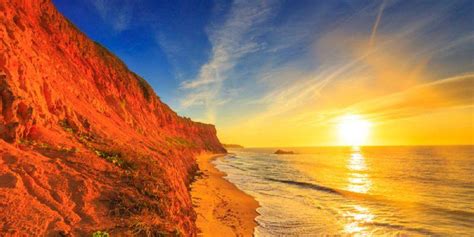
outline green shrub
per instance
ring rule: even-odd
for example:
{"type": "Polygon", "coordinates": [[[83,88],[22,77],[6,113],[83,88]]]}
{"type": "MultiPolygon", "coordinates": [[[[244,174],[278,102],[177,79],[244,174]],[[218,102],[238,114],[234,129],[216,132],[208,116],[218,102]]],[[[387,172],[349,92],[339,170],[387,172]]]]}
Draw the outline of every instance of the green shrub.
{"type": "Polygon", "coordinates": [[[70,133],[74,133],[78,130],[66,119],[64,119],[59,121],[59,125],[66,131],[70,133]]]}
{"type": "Polygon", "coordinates": [[[136,169],[136,165],[123,159],[123,156],[121,152],[115,151],[106,151],[97,149],[93,149],[97,156],[101,157],[117,166],[124,169],[130,170],[134,170],[136,169]]]}
{"type": "Polygon", "coordinates": [[[105,231],[97,231],[93,233],[92,236],[93,237],[110,237],[110,235],[105,231]]]}

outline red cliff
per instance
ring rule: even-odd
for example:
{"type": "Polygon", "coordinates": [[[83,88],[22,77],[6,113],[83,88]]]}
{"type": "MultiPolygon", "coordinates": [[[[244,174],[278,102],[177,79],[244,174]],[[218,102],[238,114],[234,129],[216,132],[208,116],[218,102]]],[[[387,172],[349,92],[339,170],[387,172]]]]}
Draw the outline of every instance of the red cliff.
{"type": "Polygon", "coordinates": [[[127,69],[126,65],[106,49],[88,38],[56,10],[50,0],[12,0],[0,2],[0,231],[8,235],[33,236],[47,235],[52,236],[87,235],[100,230],[115,235],[163,236],[174,235],[196,236],[195,217],[188,188],[190,174],[195,168],[194,156],[202,151],[225,152],[217,137],[214,126],[195,122],[179,116],[160,100],[146,81],[127,69]]]}

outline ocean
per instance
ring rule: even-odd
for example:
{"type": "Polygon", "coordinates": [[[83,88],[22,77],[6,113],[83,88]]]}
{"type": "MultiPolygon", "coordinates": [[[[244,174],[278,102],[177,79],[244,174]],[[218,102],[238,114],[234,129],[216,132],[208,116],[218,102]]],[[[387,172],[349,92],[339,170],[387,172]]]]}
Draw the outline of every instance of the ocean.
{"type": "Polygon", "coordinates": [[[255,236],[319,236],[323,235],[358,236],[474,236],[474,146],[402,146],[400,147],[363,147],[357,148],[343,147],[282,148],[299,153],[294,155],[279,155],[273,154],[278,148],[259,148],[231,149],[226,157],[213,161],[217,168],[227,174],[226,178],[240,189],[254,197],[262,206],[256,210],[260,215],[255,219],[258,224],[255,230],[255,236]]]}

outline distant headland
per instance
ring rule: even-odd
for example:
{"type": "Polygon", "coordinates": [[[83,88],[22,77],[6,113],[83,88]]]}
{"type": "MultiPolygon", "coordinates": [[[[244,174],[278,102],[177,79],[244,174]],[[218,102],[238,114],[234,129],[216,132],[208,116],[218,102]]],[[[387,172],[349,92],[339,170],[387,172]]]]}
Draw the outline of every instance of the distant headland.
{"type": "Polygon", "coordinates": [[[236,144],[221,144],[226,148],[234,148],[243,149],[244,147],[240,145],[236,144]]]}

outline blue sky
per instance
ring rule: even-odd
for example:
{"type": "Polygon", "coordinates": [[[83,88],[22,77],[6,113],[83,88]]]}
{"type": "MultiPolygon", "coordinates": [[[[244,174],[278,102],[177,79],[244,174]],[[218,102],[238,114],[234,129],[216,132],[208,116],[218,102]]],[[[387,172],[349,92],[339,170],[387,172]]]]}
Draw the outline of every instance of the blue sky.
{"type": "MultiPolygon", "coordinates": [[[[134,71],[145,78],[163,100],[179,113],[197,120],[216,124],[224,140],[241,141],[233,135],[238,130],[253,131],[241,136],[254,137],[270,133],[261,125],[271,123],[275,126],[289,130],[273,136],[275,140],[268,144],[283,144],[283,137],[294,136],[293,140],[310,138],[297,135],[288,135],[288,131],[300,129],[310,123],[316,129],[331,123],[334,117],[349,110],[364,112],[361,106],[411,90],[416,87],[451,78],[468,75],[469,79],[474,67],[474,27],[473,1],[386,0],[382,1],[369,0],[223,1],[92,0],[53,0],[59,10],[92,39],[99,42],[115,53],[134,71]]],[[[381,112],[369,114],[374,120],[417,117],[439,110],[436,106],[430,110],[405,108],[395,114],[387,110],[395,105],[388,105],[386,110],[377,107],[381,112]]],[[[451,92],[449,100],[457,106],[471,106],[473,101],[451,92]]],[[[330,141],[313,139],[308,145],[332,143],[330,141]]],[[[469,87],[473,80],[465,80],[469,87]]]]}

